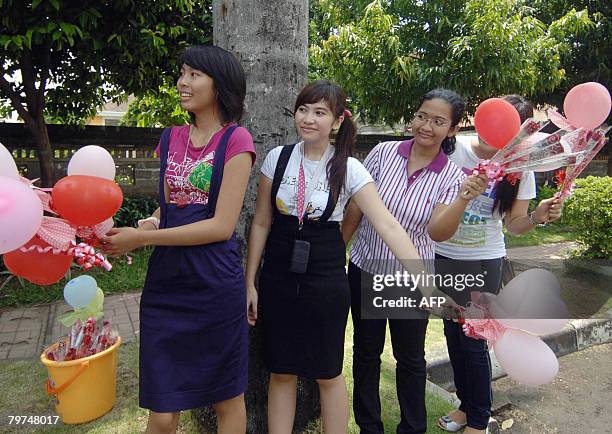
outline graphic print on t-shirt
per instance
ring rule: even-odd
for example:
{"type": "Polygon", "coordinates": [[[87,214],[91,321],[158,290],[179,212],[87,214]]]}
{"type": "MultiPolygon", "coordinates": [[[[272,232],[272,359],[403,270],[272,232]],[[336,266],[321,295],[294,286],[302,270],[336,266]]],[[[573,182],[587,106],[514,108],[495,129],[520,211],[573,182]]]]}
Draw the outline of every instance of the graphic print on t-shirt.
{"type": "MultiPolygon", "coordinates": [[[[291,197],[288,204],[286,203],[277,196],[276,202],[279,210],[282,214],[290,215],[296,213],[297,205],[297,188],[298,180],[296,176],[283,176],[281,182],[281,186],[285,185],[291,187],[291,197]]],[[[314,206],[312,201],[309,201],[305,208],[305,216],[310,220],[317,221],[323,213],[325,209],[320,206],[314,206]]],[[[322,194],[329,195],[329,188],[324,180],[320,180],[312,195],[315,196],[319,196],[322,194]]],[[[305,187],[308,188],[308,181],[306,181],[305,187]]]]}
{"type": "MultiPolygon", "coordinates": [[[[448,240],[448,242],[467,247],[481,247],[485,246],[487,232],[484,226],[493,218],[493,207],[496,195],[496,191],[495,187],[496,181],[490,181],[486,189],[480,196],[469,202],[463,214],[462,223],[466,226],[460,225],[457,232],[448,240]]],[[[472,169],[462,167],[462,171],[468,176],[472,174],[472,169]]]]}
{"type": "Polygon", "coordinates": [[[177,202],[187,199],[189,203],[195,203],[206,204],[208,201],[215,151],[212,151],[199,160],[193,159],[188,156],[184,159],[177,157],[175,153],[169,154],[168,159],[168,166],[166,172],[166,178],[170,191],[170,200],[177,202]]]}

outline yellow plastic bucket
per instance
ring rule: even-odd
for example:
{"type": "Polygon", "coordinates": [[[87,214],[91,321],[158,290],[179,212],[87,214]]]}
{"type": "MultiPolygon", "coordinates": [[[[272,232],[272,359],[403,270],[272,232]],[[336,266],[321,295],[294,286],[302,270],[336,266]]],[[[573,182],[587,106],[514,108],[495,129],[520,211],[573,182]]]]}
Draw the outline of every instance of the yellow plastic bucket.
{"type": "Polygon", "coordinates": [[[94,355],[80,359],[69,361],[52,361],[46,358],[47,351],[53,351],[58,344],[54,344],[48,348],[41,354],[40,359],[48,369],[47,393],[56,398],[56,410],[62,421],[67,424],[75,424],[87,422],[102,416],[113,408],[116,398],[116,380],[117,350],[121,343],[121,339],[119,336],[116,343],[104,351],[94,355]]]}

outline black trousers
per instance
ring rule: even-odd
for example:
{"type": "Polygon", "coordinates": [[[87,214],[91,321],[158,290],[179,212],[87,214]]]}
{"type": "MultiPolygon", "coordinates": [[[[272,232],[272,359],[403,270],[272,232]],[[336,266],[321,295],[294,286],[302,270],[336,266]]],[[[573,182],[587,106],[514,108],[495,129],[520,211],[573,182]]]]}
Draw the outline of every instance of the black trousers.
{"type": "MultiPolygon", "coordinates": [[[[379,386],[381,366],[381,355],[384,348],[387,319],[361,319],[361,286],[362,270],[353,263],[349,263],[348,275],[351,292],[351,311],[354,329],[353,344],[353,376],[354,380],[353,407],[356,422],[362,434],[384,434],[384,429],[381,417],[381,406],[379,392],[379,386]]],[[[397,429],[398,434],[426,433],[427,421],[425,403],[426,371],[425,351],[424,349],[428,318],[422,319],[388,319],[392,342],[393,354],[396,360],[396,385],[401,414],[401,419],[397,429]]]]}
{"type": "MultiPolygon", "coordinates": [[[[459,409],[466,413],[468,426],[475,429],[485,430],[491,415],[492,395],[492,374],[491,363],[486,340],[474,339],[466,336],[460,324],[444,319],[444,329],[449,357],[453,371],[457,397],[461,402],[459,409]]],[[[467,303],[470,299],[470,293],[472,289],[484,292],[498,293],[501,281],[502,258],[485,260],[463,261],[446,258],[440,255],[436,255],[436,273],[457,275],[462,274],[483,274],[485,285],[481,289],[466,288],[459,291],[451,287],[441,289],[450,295],[458,302],[467,303]]]]}

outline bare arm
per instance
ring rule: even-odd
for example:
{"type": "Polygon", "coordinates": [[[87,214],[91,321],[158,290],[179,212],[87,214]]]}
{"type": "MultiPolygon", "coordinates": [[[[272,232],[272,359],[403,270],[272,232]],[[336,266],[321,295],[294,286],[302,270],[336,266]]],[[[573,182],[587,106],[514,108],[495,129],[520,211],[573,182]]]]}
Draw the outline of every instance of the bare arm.
{"type": "Polygon", "coordinates": [[[341,230],[344,241],[347,245],[352,238],[360,223],[363,216],[363,214],[359,208],[356,204],[354,200],[351,200],[346,208],[344,216],[341,225],[341,230]]]}
{"type": "Polygon", "coordinates": [[[272,215],[273,211],[271,203],[271,197],[272,181],[264,175],[260,175],[255,214],[253,218],[248,241],[248,249],[245,279],[246,277],[247,286],[255,286],[255,280],[272,222],[272,215]]]}
{"type": "MultiPolygon", "coordinates": [[[[528,212],[529,200],[520,200],[516,199],[513,203],[511,210],[506,215],[504,219],[505,225],[508,231],[512,235],[518,235],[526,233],[536,226],[529,221],[528,212]]],[[[542,200],[535,209],[534,220],[538,223],[544,223],[557,220],[561,217],[564,200],[554,197],[548,199],[542,200]]]]}
{"type": "Polygon", "coordinates": [[[454,201],[449,205],[439,203],[435,206],[429,223],[427,228],[430,238],[435,241],[440,242],[447,240],[456,232],[461,221],[465,210],[469,202],[486,190],[488,181],[485,175],[481,174],[476,176],[472,175],[466,178],[463,182],[459,193],[454,201]]]}
{"type": "Polygon", "coordinates": [[[272,222],[273,210],[271,200],[272,181],[264,175],[260,175],[255,214],[252,221],[249,237],[245,280],[247,289],[247,315],[249,324],[255,325],[257,318],[258,293],[255,285],[255,281],[272,222]]]}
{"type": "MultiPolygon", "coordinates": [[[[403,266],[407,270],[414,275],[421,274],[428,274],[424,264],[417,251],[412,241],[402,226],[388,210],[379,196],[374,183],[369,183],[353,196],[353,200],[373,226],[376,231],[403,266]]],[[[444,297],[450,302],[450,297],[440,291],[433,285],[429,286],[424,285],[420,287],[421,293],[424,297],[444,297]]]]}

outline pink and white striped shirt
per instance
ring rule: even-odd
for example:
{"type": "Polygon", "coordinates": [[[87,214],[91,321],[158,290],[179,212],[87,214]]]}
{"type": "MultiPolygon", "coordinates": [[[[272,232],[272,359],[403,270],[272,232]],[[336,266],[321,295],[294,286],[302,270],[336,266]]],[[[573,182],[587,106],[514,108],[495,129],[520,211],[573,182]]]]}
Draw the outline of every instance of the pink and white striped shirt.
{"type": "MultiPolygon", "coordinates": [[[[441,150],[428,166],[416,171],[409,178],[407,169],[409,157],[414,139],[406,141],[396,141],[379,143],[366,157],[364,164],[374,179],[383,202],[398,221],[407,231],[422,259],[434,260],[435,243],[429,236],[427,229],[434,207],[439,203],[448,205],[454,201],[466,176],[441,150]]],[[[350,260],[361,269],[372,274],[391,274],[404,269],[367,219],[363,217],[350,252],[350,260]]]]}

